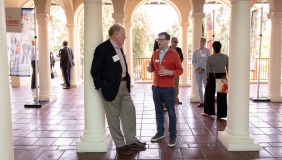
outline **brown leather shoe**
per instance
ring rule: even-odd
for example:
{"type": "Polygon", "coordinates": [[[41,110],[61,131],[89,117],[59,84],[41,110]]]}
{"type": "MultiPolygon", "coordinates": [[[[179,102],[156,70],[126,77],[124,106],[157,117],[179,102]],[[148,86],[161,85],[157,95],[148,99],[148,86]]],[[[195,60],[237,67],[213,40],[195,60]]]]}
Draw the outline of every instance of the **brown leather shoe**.
{"type": "Polygon", "coordinates": [[[129,147],[125,145],[126,146],[118,147],[120,148],[116,147],[116,149],[117,151],[122,154],[128,154],[126,155],[132,154],[132,153],[129,147]]]}
{"type": "Polygon", "coordinates": [[[135,143],[128,145],[130,148],[144,148],[146,144],[146,142],[140,142],[138,139],[135,143]]]}

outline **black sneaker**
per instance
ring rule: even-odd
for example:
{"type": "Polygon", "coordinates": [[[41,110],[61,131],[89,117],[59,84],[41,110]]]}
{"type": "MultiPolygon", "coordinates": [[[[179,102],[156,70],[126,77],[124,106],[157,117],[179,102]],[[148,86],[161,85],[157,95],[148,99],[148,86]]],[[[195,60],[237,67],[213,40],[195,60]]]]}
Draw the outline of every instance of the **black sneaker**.
{"type": "Polygon", "coordinates": [[[151,138],[151,141],[156,141],[164,137],[164,135],[161,135],[157,134],[151,138]]]}
{"type": "Polygon", "coordinates": [[[176,140],[178,139],[174,138],[170,138],[170,140],[168,144],[169,147],[174,147],[176,144],[176,140]]]}

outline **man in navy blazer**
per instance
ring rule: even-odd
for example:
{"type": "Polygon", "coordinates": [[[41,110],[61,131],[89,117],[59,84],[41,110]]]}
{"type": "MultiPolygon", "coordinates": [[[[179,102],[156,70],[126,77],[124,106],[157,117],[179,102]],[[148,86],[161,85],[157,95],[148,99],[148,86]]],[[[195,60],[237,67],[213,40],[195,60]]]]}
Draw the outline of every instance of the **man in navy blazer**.
{"type": "Polygon", "coordinates": [[[72,49],[68,47],[68,41],[64,41],[63,43],[63,47],[64,47],[61,51],[60,66],[62,69],[64,74],[63,74],[65,82],[66,82],[66,86],[63,87],[63,89],[70,89],[70,81],[71,75],[70,71],[72,66],[74,66],[73,58],[74,60],[72,49]]]}
{"type": "Polygon", "coordinates": [[[124,40],[126,39],[124,26],[120,24],[115,24],[109,28],[109,33],[110,39],[104,42],[97,46],[94,52],[94,57],[92,63],[91,69],[91,73],[94,82],[95,88],[99,93],[103,102],[104,108],[106,115],[109,128],[111,135],[115,143],[117,151],[123,154],[131,154],[131,148],[144,148],[146,144],[139,141],[136,137],[136,116],[135,107],[131,98],[130,91],[130,77],[128,73],[128,67],[127,69],[126,59],[121,46],[124,44],[124,40]],[[124,137],[120,129],[120,120],[123,128],[124,137]]]}

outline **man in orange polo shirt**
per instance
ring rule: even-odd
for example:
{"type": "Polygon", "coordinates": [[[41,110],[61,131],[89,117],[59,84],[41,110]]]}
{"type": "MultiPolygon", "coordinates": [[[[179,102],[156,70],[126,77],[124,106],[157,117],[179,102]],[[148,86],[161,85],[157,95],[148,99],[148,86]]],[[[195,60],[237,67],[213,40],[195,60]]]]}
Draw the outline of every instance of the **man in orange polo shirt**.
{"type": "Polygon", "coordinates": [[[165,32],[161,32],[158,36],[158,40],[159,50],[154,51],[152,56],[150,65],[146,68],[148,72],[155,72],[154,77],[152,89],[153,93],[153,98],[155,106],[156,117],[157,127],[157,134],[151,138],[151,141],[156,141],[164,137],[164,123],[163,104],[166,105],[169,117],[169,124],[170,140],[168,146],[172,147],[175,146],[177,138],[176,135],[177,134],[176,127],[176,122],[177,120],[174,107],[175,103],[175,99],[174,98],[175,94],[174,83],[174,76],[180,76],[183,72],[180,59],[179,54],[168,46],[170,39],[170,35],[165,32]]]}

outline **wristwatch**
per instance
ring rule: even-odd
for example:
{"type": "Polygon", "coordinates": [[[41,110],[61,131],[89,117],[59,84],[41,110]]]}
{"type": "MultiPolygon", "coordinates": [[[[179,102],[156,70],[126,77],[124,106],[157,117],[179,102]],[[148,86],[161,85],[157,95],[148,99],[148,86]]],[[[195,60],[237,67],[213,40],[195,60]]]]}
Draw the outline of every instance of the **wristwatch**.
{"type": "Polygon", "coordinates": [[[174,71],[170,70],[170,76],[172,76],[173,72],[174,71]]]}

